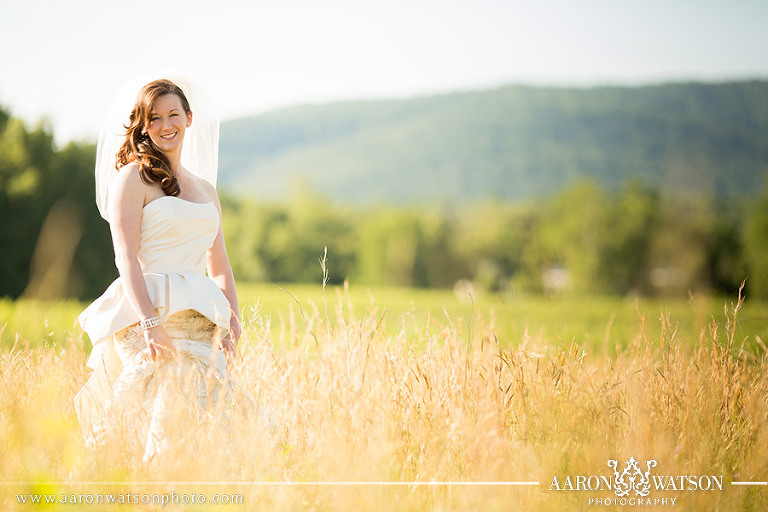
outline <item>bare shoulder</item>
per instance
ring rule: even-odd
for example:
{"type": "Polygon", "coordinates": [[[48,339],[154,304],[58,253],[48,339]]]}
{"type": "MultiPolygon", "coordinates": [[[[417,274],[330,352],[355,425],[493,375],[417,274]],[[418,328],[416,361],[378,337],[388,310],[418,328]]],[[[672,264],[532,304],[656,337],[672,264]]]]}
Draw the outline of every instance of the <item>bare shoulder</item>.
{"type": "Polygon", "coordinates": [[[127,203],[143,205],[149,186],[145,184],[141,178],[139,166],[137,163],[129,163],[119,169],[113,181],[110,185],[110,203],[115,203],[123,205],[127,203]]]}
{"type": "Polygon", "coordinates": [[[119,168],[118,169],[118,174],[119,174],[125,171],[136,173],[138,173],[140,169],[139,164],[136,162],[131,162],[129,163],[124,165],[119,168]]]}
{"type": "Polygon", "coordinates": [[[217,192],[214,186],[206,180],[198,176],[194,175],[190,173],[190,178],[193,180],[195,188],[200,193],[201,197],[208,201],[212,202],[218,206],[219,204],[219,200],[217,192]]]}
{"type": "Polygon", "coordinates": [[[213,201],[218,204],[219,200],[217,191],[213,185],[204,179],[199,179],[202,183],[203,190],[205,190],[206,195],[213,201]]]}
{"type": "Polygon", "coordinates": [[[138,163],[132,162],[123,166],[118,169],[116,178],[114,179],[115,183],[123,186],[128,185],[133,185],[135,181],[143,183],[140,174],[140,168],[138,163]]]}

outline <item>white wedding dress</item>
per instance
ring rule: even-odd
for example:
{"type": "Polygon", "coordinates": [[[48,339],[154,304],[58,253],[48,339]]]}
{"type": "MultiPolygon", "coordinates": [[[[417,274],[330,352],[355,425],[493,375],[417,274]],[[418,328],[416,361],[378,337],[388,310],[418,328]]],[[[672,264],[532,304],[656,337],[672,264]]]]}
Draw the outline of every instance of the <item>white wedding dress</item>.
{"type": "Polygon", "coordinates": [[[87,364],[94,372],[75,398],[75,406],[87,445],[96,446],[107,442],[118,434],[128,442],[136,444],[145,461],[163,451],[172,440],[168,427],[178,430],[178,425],[168,425],[172,409],[182,407],[192,413],[210,410],[231,394],[234,384],[228,376],[225,357],[219,348],[220,339],[228,332],[231,313],[228,301],[217,285],[205,274],[207,250],[212,246],[220,225],[219,212],[213,203],[195,203],[171,196],[165,196],[148,203],[142,211],[139,258],[150,297],[178,352],[174,361],[158,363],[151,361],[136,314],[125,295],[121,279],[114,281],[101,297],[88,306],[79,317],[80,324],[94,345],[87,364]],[[182,386],[191,386],[196,399],[190,400],[189,388],[182,390],[182,386]]]}

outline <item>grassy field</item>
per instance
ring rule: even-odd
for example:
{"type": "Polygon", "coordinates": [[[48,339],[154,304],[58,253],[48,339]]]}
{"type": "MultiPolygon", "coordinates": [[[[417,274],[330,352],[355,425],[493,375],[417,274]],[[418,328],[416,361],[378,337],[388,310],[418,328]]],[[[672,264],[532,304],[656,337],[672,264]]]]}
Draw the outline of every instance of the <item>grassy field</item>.
{"type": "MultiPolygon", "coordinates": [[[[301,321],[301,309],[306,314],[322,313],[326,320],[339,313],[360,318],[375,316],[388,336],[407,335],[413,343],[420,342],[428,325],[438,326],[453,323],[460,329],[470,328],[473,322],[484,322],[502,345],[514,347],[533,342],[554,347],[575,341],[593,352],[615,355],[618,347],[626,347],[640,335],[641,320],[645,318],[646,334],[655,339],[660,335],[660,319],[663,315],[672,318],[683,344],[694,345],[712,320],[723,323],[725,307],[735,301],[736,297],[697,296],[686,298],[582,297],[504,296],[482,292],[475,296],[459,295],[450,290],[375,287],[323,287],[318,284],[244,284],[237,286],[244,323],[248,326],[254,319],[270,321],[273,343],[283,345],[290,322],[301,321]]],[[[0,299],[0,348],[9,348],[16,342],[33,347],[56,344],[82,334],[76,324],[77,316],[87,304],[74,301],[46,302],[0,299]]],[[[737,329],[753,344],[755,335],[768,340],[768,303],[747,300],[743,305],[737,329]]],[[[86,349],[91,346],[86,338],[82,338],[86,349]]]]}
{"type": "Polygon", "coordinates": [[[646,510],[765,510],[768,506],[767,486],[733,486],[731,482],[768,480],[768,377],[766,304],[729,298],[694,297],[684,300],[475,296],[471,301],[447,291],[337,288],[313,286],[240,285],[246,327],[233,375],[255,400],[255,410],[232,416],[230,436],[206,423],[185,427],[195,432],[193,445],[177,446],[171,457],[149,466],[129,463],[133,455],[127,440],[91,452],[84,447],[71,399],[89,376],[84,364],[89,344],[73,323],[82,303],[0,302],[0,324],[3,328],[0,355],[0,509],[30,509],[19,501],[40,493],[82,504],[50,505],[45,509],[101,510],[109,507],[88,503],[110,494],[140,501],[135,506],[115,505],[114,510],[315,510],[319,511],[438,510],[592,510],[618,498],[612,489],[586,489],[586,477],[612,476],[606,461],[617,460],[621,470],[633,456],[645,471],[648,459],[657,461],[652,476],[686,476],[675,488],[651,489],[644,499],[634,491],[624,498],[646,510]],[[691,491],[688,476],[698,483],[722,483],[691,491]],[[165,507],[140,502],[175,498],[165,507]],[[534,482],[538,485],[489,485],[493,482],[534,482]],[[214,495],[230,502],[214,506],[214,495]]]}

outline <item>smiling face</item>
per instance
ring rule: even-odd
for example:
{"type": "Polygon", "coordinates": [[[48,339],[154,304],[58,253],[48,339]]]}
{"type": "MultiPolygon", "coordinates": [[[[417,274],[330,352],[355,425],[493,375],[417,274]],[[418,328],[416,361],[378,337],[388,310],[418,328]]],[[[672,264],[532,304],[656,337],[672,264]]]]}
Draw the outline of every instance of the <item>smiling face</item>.
{"type": "Polygon", "coordinates": [[[167,154],[180,151],[186,128],[190,126],[192,121],[192,112],[185,112],[180,98],[175,94],[164,94],[156,99],[149,115],[147,126],[147,133],[154,144],[158,149],[167,154]]]}

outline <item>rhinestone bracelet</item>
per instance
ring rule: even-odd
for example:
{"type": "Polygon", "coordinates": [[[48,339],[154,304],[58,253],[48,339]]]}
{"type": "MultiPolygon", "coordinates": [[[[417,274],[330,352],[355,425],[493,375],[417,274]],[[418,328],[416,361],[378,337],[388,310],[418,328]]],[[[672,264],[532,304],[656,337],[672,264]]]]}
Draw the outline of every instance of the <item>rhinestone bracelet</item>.
{"type": "Polygon", "coordinates": [[[140,322],[140,327],[145,331],[157,326],[160,325],[160,320],[159,316],[155,316],[148,318],[142,319],[140,322]]]}

